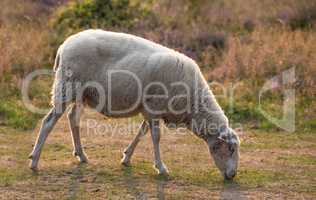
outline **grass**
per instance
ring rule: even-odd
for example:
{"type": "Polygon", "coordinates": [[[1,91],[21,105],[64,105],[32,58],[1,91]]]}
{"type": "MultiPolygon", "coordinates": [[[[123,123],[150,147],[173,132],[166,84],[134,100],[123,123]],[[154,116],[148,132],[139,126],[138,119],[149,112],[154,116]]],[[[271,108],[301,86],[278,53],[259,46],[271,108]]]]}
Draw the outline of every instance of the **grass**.
{"type": "MultiPolygon", "coordinates": [[[[32,112],[27,108],[22,100],[22,96],[17,86],[7,83],[0,84],[0,90],[4,90],[0,95],[0,124],[22,130],[33,129],[42,115],[32,112]]],[[[32,105],[38,108],[44,109],[49,107],[50,97],[46,94],[50,93],[52,82],[51,77],[40,77],[35,79],[31,82],[29,91],[28,96],[32,102],[32,105]]]]}
{"type": "Polygon", "coordinates": [[[0,74],[9,73],[13,75],[18,79],[19,79],[32,70],[44,66],[43,58],[48,49],[48,31],[45,20],[39,22],[39,19],[47,19],[47,15],[43,14],[43,12],[39,12],[42,8],[37,4],[31,1],[27,1],[22,4],[17,0],[11,1],[5,0],[0,2],[0,6],[5,9],[0,15],[1,26],[0,27],[0,51],[1,55],[0,66],[0,74]]]}
{"type": "Polygon", "coordinates": [[[314,134],[308,133],[295,133],[295,134],[283,132],[274,132],[273,136],[269,132],[263,131],[258,131],[254,132],[251,132],[251,136],[247,138],[245,142],[241,143],[248,149],[257,149],[255,148],[264,149],[271,149],[280,147],[283,149],[303,148],[307,147],[308,148],[312,148],[316,147],[316,145],[312,142],[313,140],[314,134]],[[255,137],[258,141],[259,142],[255,142],[251,140],[255,137]],[[300,142],[298,141],[303,140],[300,142]]]}
{"type": "MultiPolygon", "coordinates": [[[[46,67],[49,60],[47,53],[49,49],[49,42],[48,35],[49,31],[47,26],[48,12],[42,4],[31,1],[26,1],[22,3],[18,0],[9,1],[7,0],[2,0],[0,5],[3,9],[0,15],[0,52],[1,56],[0,63],[0,124],[13,127],[19,129],[29,129],[34,127],[39,116],[28,111],[23,104],[21,96],[21,90],[23,78],[30,72],[36,69],[46,67]]],[[[37,97],[39,93],[35,86],[31,86],[32,93],[31,96],[35,97],[33,102],[38,106],[47,105],[47,99],[39,102],[37,97]]],[[[41,92],[46,90],[42,87],[50,81],[42,82],[44,84],[37,84],[37,86],[41,87],[41,92]]],[[[42,96],[48,96],[42,93],[41,93],[42,96]]]]}
{"type": "Polygon", "coordinates": [[[289,156],[281,156],[277,159],[288,161],[295,164],[308,165],[316,165],[316,160],[314,156],[308,155],[301,155],[299,156],[293,155],[289,156]]]}
{"type": "Polygon", "coordinates": [[[38,119],[38,115],[35,115],[28,112],[23,105],[22,102],[16,99],[14,100],[10,99],[12,100],[10,102],[6,101],[0,101],[1,106],[0,107],[0,113],[5,116],[1,116],[6,119],[2,122],[2,123],[15,128],[22,129],[27,129],[31,127],[34,127],[35,124],[38,119]]]}
{"type": "MultiPolygon", "coordinates": [[[[86,135],[87,129],[85,120],[92,118],[102,123],[103,117],[89,112],[82,118],[82,139],[85,150],[90,160],[89,164],[80,165],[72,155],[72,146],[66,118],[64,116],[49,137],[43,151],[40,163],[40,170],[38,174],[33,174],[27,167],[27,156],[31,149],[38,130],[24,132],[10,128],[0,128],[0,135],[0,178],[0,190],[7,194],[20,195],[23,187],[27,186],[28,190],[23,190],[23,194],[26,199],[35,195],[38,199],[60,197],[64,199],[87,199],[92,198],[101,199],[105,197],[111,199],[123,198],[130,199],[145,196],[149,198],[157,198],[163,196],[168,199],[204,199],[211,195],[218,198],[232,194],[244,197],[255,198],[264,195],[283,198],[312,198],[316,195],[313,183],[316,177],[315,170],[315,159],[314,155],[315,141],[314,133],[293,133],[254,131],[247,131],[242,135],[241,160],[237,178],[232,182],[225,182],[211,160],[206,148],[201,140],[189,134],[182,136],[173,134],[169,131],[163,134],[161,144],[162,157],[171,172],[169,177],[155,175],[156,171],[152,167],[152,146],[149,136],[143,139],[136,150],[131,167],[122,167],[119,163],[122,151],[134,135],[127,134],[104,137],[104,135],[86,135]]],[[[125,120],[110,120],[105,123],[121,123],[126,124],[125,120]]]]}

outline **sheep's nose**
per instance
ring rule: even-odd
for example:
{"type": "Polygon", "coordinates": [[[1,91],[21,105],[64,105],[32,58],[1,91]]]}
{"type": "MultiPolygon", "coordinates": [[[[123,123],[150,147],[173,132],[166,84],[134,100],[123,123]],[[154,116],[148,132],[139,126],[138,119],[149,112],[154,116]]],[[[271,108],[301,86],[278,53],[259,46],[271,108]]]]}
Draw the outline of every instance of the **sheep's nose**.
{"type": "Polygon", "coordinates": [[[232,172],[226,172],[225,174],[225,178],[226,180],[230,180],[234,178],[236,176],[236,172],[234,171],[230,171],[232,172]]]}

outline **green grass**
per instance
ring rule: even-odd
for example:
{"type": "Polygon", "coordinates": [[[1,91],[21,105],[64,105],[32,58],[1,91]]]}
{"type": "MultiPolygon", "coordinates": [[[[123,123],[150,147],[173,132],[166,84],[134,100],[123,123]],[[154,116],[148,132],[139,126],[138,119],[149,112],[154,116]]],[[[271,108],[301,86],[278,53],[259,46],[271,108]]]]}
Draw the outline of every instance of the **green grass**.
{"type": "Polygon", "coordinates": [[[309,165],[314,166],[316,165],[316,157],[311,155],[291,155],[289,156],[280,156],[278,159],[285,161],[287,161],[293,164],[309,165]]]}
{"type": "Polygon", "coordinates": [[[31,128],[35,126],[40,115],[37,115],[30,112],[26,110],[21,100],[13,98],[8,99],[10,100],[0,100],[0,115],[3,119],[2,123],[11,127],[24,130],[31,128]]]}
{"type": "Polygon", "coordinates": [[[288,179],[287,175],[280,173],[282,172],[278,172],[267,170],[247,169],[245,169],[239,171],[238,177],[235,181],[242,187],[250,188],[254,188],[266,186],[267,187],[272,186],[273,183],[283,181],[288,181],[288,179]]]}
{"type": "Polygon", "coordinates": [[[28,172],[21,172],[21,171],[16,169],[14,170],[0,169],[0,178],[1,176],[0,182],[0,186],[5,187],[6,187],[10,186],[19,181],[27,180],[31,177],[28,172]]]}
{"type": "MultiPolygon", "coordinates": [[[[0,93],[0,124],[11,127],[21,130],[26,130],[34,128],[38,121],[43,115],[31,111],[23,104],[21,90],[15,86],[8,84],[0,84],[0,90],[5,92],[0,93]]],[[[51,77],[40,77],[35,79],[31,82],[28,95],[32,102],[32,105],[41,108],[47,108],[50,101],[50,95],[48,95],[51,89],[52,81],[51,77]]]]}
{"type": "MultiPolygon", "coordinates": [[[[242,142],[241,145],[245,150],[266,149],[277,149],[279,148],[286,149],[290,150],[298,148],[315,148],[316,144],[314,143],[315,139],[315,134],[313,133],[297,133],[275,132],[274,131],[272,135],[271,132],[266,132],[262,130],[258,131],[248,131],[252,133],[250,134],[258,140],[256,141],[247,140],[242,142]]],[[[246,133],[244,134],[247,134],[247,130],[246,133]]]]}

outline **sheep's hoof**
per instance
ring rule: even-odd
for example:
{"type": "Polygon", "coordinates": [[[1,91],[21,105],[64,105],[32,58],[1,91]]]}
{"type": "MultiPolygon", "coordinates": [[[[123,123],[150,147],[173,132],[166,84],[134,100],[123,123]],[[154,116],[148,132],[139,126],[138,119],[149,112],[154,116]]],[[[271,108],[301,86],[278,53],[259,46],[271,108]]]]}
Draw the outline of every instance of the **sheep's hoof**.
{"type": "Polygon", "coordinates": [[[84,156],[80,157],[78,157],[79,162],[82,163],[88,163],[88,159],[84,156]]]}
{"type": "Polygon", "coordinates": [[[29,166],[29,167],[33,172],[37,172],[38,170],[37,164],[36,164],[31,161],[31,162],[29,166]]]}
{"type": "Polygon", "coordinates": [[[84,154],[86,153],[81,152],[83,153],[78,153],[74,151],[73,154],[74,157],[77,157],[80,163],[88,163],[88,159],[86,155],[84,154]]]}
{"type": "Polygon", "coordinates": [[[130,164],[132,163],[128,162],[121,161],[121,164],[126,167],[128,167],[132,165],[130,164]]]}
{"type": "Polygon", "coordinates": [[[121,160],[121,164],[126,167],[130,166],[131,164],[128,156],[127,156],[124,152],[123,157],[121,160]]]}
{"type": "Polygon", "coordinates": [[[154,165],[154,167],[158,173],[158,175],[168,176],[169,174],[169,172],[166,166],[162,163],[160,166],[156,165],[154,165]]]}
{"type": "Polygon", "coordinates": [[[28,157],[28,159],[31,159],[29,166],[29,167],[33,172],[37,172],[38,170],[37,164],[37,160],[34,158],[36,158],[33,154],[32,152],[28,157]]]}
{"type": "Polygon", "coordinates": [[[36,167],[34,167],[30,166],[30,169],[34,172],[38,172],[38,168],[36,167]]]}

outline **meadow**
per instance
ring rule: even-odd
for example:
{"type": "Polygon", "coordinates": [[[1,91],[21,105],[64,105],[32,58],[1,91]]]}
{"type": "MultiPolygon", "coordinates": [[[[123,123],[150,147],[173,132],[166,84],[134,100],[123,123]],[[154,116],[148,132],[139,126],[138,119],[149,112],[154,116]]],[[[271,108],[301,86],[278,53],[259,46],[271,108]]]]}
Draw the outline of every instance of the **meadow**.
{"type": "MultiPolygon", "coordinates": [[[[224,181],[218,170],[214,165],[204,142],[188,132],[184,134],[176,134],[171,130],[164,131],[162,135],[161,147],[162,157],[170,171],[170,176],[159,176],[153,168],[153,153],[151,140],[149,134],[142,140],[136,150],[130,167],[123,167],[120,163],[123,150],[133,138],[136,132],[136,126],[130,129],[124,128],[130,122],[126,119],[113,120],[107,119],[87,109],[81,122],[82,141],[85,151],[89,158],[89,164],[80,164],[72,155],[72,143],[66,117],[61,119],[50,136],[44,148],[40,162],[40,169],[39,173],[33,173],[29,170],[27,157],[32,147],[39,127],[31,131],[19,131],[9,128],[0,128],[1,153],[0,178],[0,190],[2,199],[140,199],[311,199],[315,198],[316,164],[315,156],[316,142],[314,133],[300,133],[270,132],[255,130],[248,130],[241,136],[241,157],[238,175],[234,181],[224,181]],[[89,124],[91,120],[95,120],[99,126],[109,127],[117,126],[121,127],[111,132],[107,129],[99,128],[97,132],[89,124]]],[[[140,124],[140,116],[132,120],[140,124]]]]}
{"type": "MultiPolygon", "coordinates": [[[[312,0],[265,0],[218,0],[214,1],[200,0],[152,0],[144,2],[137,0],[84,0],[80,1],[54,0],[25,1],[19,0],[2,0],[0,16],[0,199],[180,199],[316,199],[316,106],[315,102],[316,52],[316,1],[312,0]],[[238,175],[234,181],[224,181],[211,159],[206,147],[200,139],[188,132],[176,135],[174,130],[167,130],[163,133],[161,144],[162,157],[171,172],[169,177],[158,176],[152,167],[153,153],[150,137],[146,136],[136,150],[131,167],[121,167],[120,161],[123,150],[135,135],[137,127],[127,128],[130,122],[137,124],[141,122],[140,115],[131,119],[109,119],[87,109],[81,121],[81,127],[83,146],[90,160],[88,164],[80,165],[72,155],[72,143],[66,117],[61,119],[49,137],[43,151],[38,173],[32,173],[28,168],[28,155],[32,149],[43,115],[30,112],[23,103],[21,91],[23,79],[31,72],[37,69],[52,69],[56,49],[67,36],[88,28],[98,28],[114,31],[122,31],[138,35],[177,50],[196,60],[207,80],[214,83],[210,87],[233,124],[241,125],[241,157],[238,175]],[[281,117],[283,113],[284,90],[289,88],[295,91],[295,131],[289,132],[277,126],[263,115],[259,108],[259,94],[265,83],[271,79],[276,80],[277,87],[267,92],[261,100],[263,109],[272,116],[281,117]],[[282,85],[282,72],[295,69],[295,78],[290,85],[282,85]],[[88,125],[89,119],[101,125],[101,134],[97,134],[88,125]],[[103,130],[102,126],[118,126],[122,128],[115,131],[103,130]]],[[[43,108],[49,107],[52,76],[42,76],[33,81],[29,93],[33,105],[43,108]]]]}

